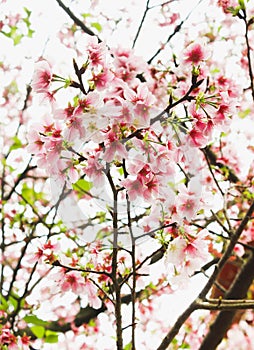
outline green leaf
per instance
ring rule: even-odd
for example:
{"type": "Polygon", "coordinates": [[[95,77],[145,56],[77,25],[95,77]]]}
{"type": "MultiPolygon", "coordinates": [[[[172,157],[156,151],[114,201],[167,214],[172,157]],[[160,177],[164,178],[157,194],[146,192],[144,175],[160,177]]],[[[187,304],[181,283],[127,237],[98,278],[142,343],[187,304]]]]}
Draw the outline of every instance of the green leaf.
{"type": "Polygon", "coordinates": [[[22,39],[24,35],[20,34],[18,35],[14,35],[16,36],[12,37],[14,44],[14,45],[18,45],[21,41],[21,39],[22,39]]]}
{"type": "Polygon", "coordinates": [[[38,338],[43,338],[43,337],[45,333],[45,328],[41,326],[33,326],[30,328],[33,334],[38,338]]]}
{"type": "Polygon", "coordinates": [[[84,18],[91,17],[91,14],[89,13],[84,13],[80,15],[84,18]]]}
{"type": "Polygon", "coordinates": [[[249,115],[251,111],[251,109],[249,108],[245,110],[239,112],[239,116],[242,120],[243,119],[249,115]]]}
{"type": "Polygon", "coordinates": [[[28,187],[26,183],[24,183],[22,189],[21,193],[23,198],[29,203],[32,204],[34,203],[35,195],[34,190],[28,187]]]}
{"type": "Polygon", "coordinates": [[[27,15],[27,18],[29,18],[32,12],[27,8],[25,7],[23,8],[27,15]]]}
{"type": "Polygon", "coordinates": [[[46,330],[45,335],[45,342],[48,343],[57,343],[58,341],[58,333],[48,330],[46,330]]]}
{"type": "Polygon", "coordinates": [[[240,10],[241,10],[241,7],[239,6],[235,7],[234,9],[234,7],[230,7],[227,9],[233,16],[237,16],[238,15],[240,10]]]}
{"type": "Polygon", "coordinates": [[[27,37],[28,36],[29,38],[33,38],[32,37],[35,31],[29,28],[28,31],[27,37]]]}
{"type": "Polygon", "coordinates": [[[25,316],[23,320],[27,323],[30,324],[28,323],[39,326],[44,326],[48,325],[48,322],[42,320],[37,317],[38,316],[32,315],[28,315],[26,316],[25,316]]]}
{"type": "Polygon", "coordinates": [[[10,151],[21,148],[23,146],[21,140],[16,136],[15,136],[12,138],[13,142],[13,143],[10,148],[10,151]]]}
{"type": "Polygon", "coordinates": [[[45,343],[57,343],[58,341],[58,335],[50,335],[45,338],[45,343]]]}
{"type": "Polygon", "coordinates": [[[8,304],[5,298],[1,295],[0,298],[0,310],[2,310],[6,311],[8,308],[8,304]]]}
{"type": "Polygon", "coordinates": [[[93,186],[93,183],[85,180],[84,179],[80,179],[74,184],[73,185],[73,189],[75,190],[81,194],[87,193],[93,186]]]}
{"type": "Polygon", "coordinates": [[[18,303],[17,299],[11,296],[9,296],[9,300],[11,305],[13,306],[14,310],[17,310],[18,304],[18,303]]]}
{"type": "Polygon", "coordinates": [[[238,0],[238,2],[242,10],[245,10],[246,8],[244,1],[245,0],[238,0]]]}
{"type": "Polygon", "coordinates": [[[118,167],[118,171],[121,176],[124,174],[124,171],[122,167],[120,167],[119,169],[118,167]]]}
{"type": "Polygon", "coordinates": [[[97,22],[93,22],[92,24],[91,22],[91,27],[95,28],[95,30],[96,28],[98,32],[101,32],[102,30],[102,26],[97,22]]]}
{"type": "Polygon", "coordinates": [[[124,348],[124,350],[131,350],[132,348],[132,347],[131,343],[128,343],[124,348]]]}

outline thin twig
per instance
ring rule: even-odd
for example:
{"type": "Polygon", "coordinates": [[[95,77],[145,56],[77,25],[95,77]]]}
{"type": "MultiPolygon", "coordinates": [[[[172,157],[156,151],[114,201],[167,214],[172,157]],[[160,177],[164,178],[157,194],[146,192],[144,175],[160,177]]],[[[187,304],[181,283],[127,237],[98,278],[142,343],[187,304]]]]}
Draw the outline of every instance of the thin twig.
{"type": "MultiPolygon", "coordinates": [[[[200,0],[197,4],[180,23],[180,24],[177,25],[172,33],[173,34],[170,34],[163,46],[164,48],[165,46],[165,45],[169,43],[172,38],[180,31],[183,25],[189,18],[194,11],[200,4],[203,0],[200,0]]],[[[158,56],[162,49],[160,47],[155,54],[146,62],[149,64],[151,64],[155,57],[156,58],[158,56]]]]}
{"type": "Polygon", "coordinates": [[[149,4],[150,0],[147,0],[145,11],[144,10],[143,16],[142,18],[139,26],[137,32],[133,41],[132,49],[133,49],[135,45],[137,40],[142,27],[144,23],[145,18],[150,8],[149,9],[149,4]]]}
{"type": "Polygon", "coordinates": [[[210,160],[208,156],[205,148],[201,149],[205,157],[209,170],[214,181],[217,187],[223,198],[224,198],[224,193],[219,184],[218,181],[215,176],[211,166],[210,160]]]}
{"type": "Polygon", "coordinates": [[[86,268],[68,266],[61,264],[57,259],[52,265],[57,267],[61,267],[67,270],[66,272],[72,271],[76,271],[85,273],[89,273],[101,275],[104,275],[110,278],[111,278],[111,274],[105,271],[100,271],[89,269],[84,269],[86,268]]]}
{"type": "Polygon", "coordinates": [[[91,36],[95,36],[97,37],[99,42],[102,42],[102,40],[89,28],[77,17],[74,14],[70,9],[69,7],[65,6],[65,4],[60,0],[56,0],[59,5],[68,15],[73,21],[76,25],[77,25],[87,34],[91,36]]]}

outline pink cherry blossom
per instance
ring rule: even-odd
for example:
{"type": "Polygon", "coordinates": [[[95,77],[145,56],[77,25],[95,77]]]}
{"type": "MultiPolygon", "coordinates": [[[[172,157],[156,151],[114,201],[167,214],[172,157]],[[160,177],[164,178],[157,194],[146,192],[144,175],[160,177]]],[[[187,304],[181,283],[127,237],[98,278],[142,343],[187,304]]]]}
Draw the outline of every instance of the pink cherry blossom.
{"type": "Polygon", "coordinates": [[[42,153],[44,150],[44,144],[46,142],[42,139],[46,139],[41,135],[39,135],[39,133],[36,129],[35,131],[35,126],[32,126],[27,135],[28,141],[29,143],[27,147],[27,151],[33,154],[37,154],[35,155],[42,153]]]}
{"type": "Polygon", "coordinates": [[[99,154],[98,154],[94,156],[93,155],[89,157],[87,164],[87,165],[84,169],[85,174],[91,179],[96,187],[100,187],[104,185],[105,179],[103,171],[104,168],[102,164],[100,164],[98,158],[99,158],[99,154]]]}
{"type": "Polygon", "coordinates": [[[88,297],[89,305],[94,308],[97,309],[101,307],[102,303],[100,299],[97,295],[97,289],[95,285],[89,280],[87,280],[85,284],[86,292],[88,297]]]}
{"type": "Polygon", "coordinates": [[[136,77],[137,73],[141,73],[145,71],[143,70],[148,70],[147,65],[143,58],[135,55],[133,51],[127,48],[125,48],[119,47],[115,49],[111,49],[111,51],[114,57],[114,66],[116,67],[115,72],[116,77],[120,78],[120,80],[126,82],[130,82],[136,77]]]}
{"type": "Polygon", "coordinates": [[[176,22],[177,19],[179,19],[179,15],[178,13],[175,13],[171,14],[169,18],[165,18],[165,21],[158,24],[162,27],[171,25],[176,22]]]}
{"type": "Polygon", "coordinates": [[[0,337],[0,344],[4,344],[7,346],[8,344],[8,349],[14,350],[18,350],[19,348],[17,344],[17,339],[16,337],[6,325],[4,325],[1,330],[0,337]]]}
{"type": "Polygon", "coordinates": [[[196,261],[200,260],[200,262],[207,261],[205,260],[209,257],[208,248],[208,240],[204,239],[206,238],[208,234],[207,230],[203,230],[198,233],[196,237],[190,236],[188,236],[188,241],[186,247],[184,248],[184,252],[186,255],[186,259],[190,260],[191,261],[196,258],[196,261]]]}
{"type": "Polygon", "coordinates": [[[94,84],[94,85],[98,91],[105,89],[108,85],[114,78],[114,74],[108,69],[105,69],[99,73],[95,74],[93,74],[93,79],[91,80],[94,84]]]}
{"type": "Polygon", "coordinates": [[[128,157],[128,153],[126,150],[125,146],[119,141],[113,141],[107,148],[104,153],[103,159],[107,162],[111,162],[115,159],[117,160],[121,160],[128,157]]]}
{"type": "Polygon", "coordinates": [[[62,272],[62,277],[60,281],[59,281],[62,292],[71,291],[76,294],[80,294],[84,292],[85,290],[85,286],[84,279],[80,274],[79,272],[75,271],[64,273],[66,272],[62,272]]]}
{"type": "Polygon", "coordinates": [[[107,134],[106,148],[103,157],[104,160],[109,163],[110,162],[114,160],[112,159],[121,160],[125,158],[128,158],[128,153],[124,145],[118,140],[117,129],[115,130],[117,131],[110,130],[107,134]]]}
{"type": "Polygon", "coordinates": [[[207,230],[200,231],[197,236],[193,236],[188,233],[188,229],[183,227],[180,235],[169,242],[165,261],[166,267],[168,270],[168,278],[170,283],[174,286],[178,288],[182,284],[185,279],[186,284],[189,277],[198,269],[202,266],[202,264],[206,263],[210,256],[208,250],[209,242],[204,239],[207,235],[207,230]]]}
{"type": "Polygon", "coordinates": [[[36,63],[35,68],[35,70],[32,79],[32,83],[31,85],[34,91],[38,93],[47,93],[49,87],[52,80],[52,75],[51,68],[48,62],[44,60],[36,63]]]}
{"type": "Polygon", "coordinates": [[[85,135],[85,127],[84,127],[82,118],[78,116],[73,115],[72,117],[67,118],[66,123],[67,129],[65,129],[64,134],[65,139],[70,142],[74,142],[77,139],[82,139],[85,135]]]}
{"type": "Polygon", "coordinates": [[[185,218],[189,221],[191,221],[196,216],[197,212],[198,211],[201,204],[200,201],[200,192],[201,192],[199,180],[198,178],[192,178],[189,182],[187,187],[183,185],[182,184],[178,186],[178,192],[176,207],[176,214],[174,214],[174,218],[177,222],[181,222],[185,218]]]}
{"type": "Polygon", "coordinates": [[[156,194],[157,196],[159,192],[159,184],[158,179],[154,176],[150,181],[145,184],[143,191],[143,196],[145,200],[152,200],[152,198],[156,198],[156,194]]]}
{"type": "Polygon", "coordinates": [[[222,7],[222,8],[225,13],[229,13],[231,11],[227,10],[231,7],[236,7],[238,4],[239,3],[235,0],[218,0],[217,2],[218,6],[222,7]]]}
{"type": "Polygon", "coordinates": [[[186,63],[190,63],[194,65],[197,65],[208,58],[208,56],[207,52],[205,48],[201,46],[202,45],[198,43],[194,43],[190,45],[189,45],[185,51],[184,54],[184,62],[186,63]]]}
{"type": "Polygon", "coordinates": [[[194,147],[202,148],[206,146],[208,142],[208,138],[204,134],[202,131],[195,128],[193,128],[189,133],[189,142],[191,146],[196,146],[194,147]]]}
{"type": "Polygon", "coordinates": [[[135,175],[141,171],[142,170],[146,163],[145,157],[141,154],[134,151],[132,153],[130,150],[129,154],[129,158],[126,163],[126,167],[127,171],[130,175],[135,175]]]}
{"type": "Polygon", "coordinates": [[[152,110],[151,108],[155,101],[155,98],[149,90],[146,84],[144,84],[140,83],[137,87],[136,92],[126,86],[126,88],[124,91],[124,97],[129,101],[133,103],[134,107],[134,114],[136,118],[137,122],[138,125],[142,125],[143,127],[148,126],[149,127],[152,110]]]}
{"type": "MultiPolygon", "coordinates": [[[[149,157],[149,158],[151,165],[150,164],[151,170],[155,173],[160,174],[164,173],[164,174],[168,173],[167,174],[173,173],[173,169],[170,166],[170,160],[172,160],[172,152],[171,152],[163,146],[164,147],[159,147],[158,149],[155,153],[151,153],[149,157]]],[[[168,145],[166,146],[169,146],[169,142],[168,145]]]]}
{"type": "Polygon", "coordinates": [[[143,185],[140,180],[137,179],[133,180],[127,178],[127,179],[121,181],[121,184],[126,188],[128,192],[129,200],[132,201],[136,200],[143,192],[143,185]]]}
{"type": "Polygon", "coordinates": [[[88,41],[87,44],[86,50],[87,50],[89,62],[92,66],[96,66],[100,65],[104,66],[107,63],[106,58],[107,49],[105,44],[103,43],[98,43],[98,41],[97,37],[93,36],[89,36],[87,40],[88,41]]]}

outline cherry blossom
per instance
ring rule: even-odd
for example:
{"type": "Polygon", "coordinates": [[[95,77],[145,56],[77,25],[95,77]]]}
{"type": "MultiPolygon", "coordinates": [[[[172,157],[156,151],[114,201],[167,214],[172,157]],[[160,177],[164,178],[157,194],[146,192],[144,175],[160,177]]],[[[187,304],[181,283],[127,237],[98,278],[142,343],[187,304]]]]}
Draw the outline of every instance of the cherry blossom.
{"type": "Polygon", "coordinates": [[[171,286],[179,287],[180,285],[184,286],[184,281],[188,280],[187,276],[191,276],[195,271],[199,269],[201,265],[206,263],[209,257],[208,241],[205,241],[204,238],[208,233],[204,230],[199,232],[197,236],[195,237],[191,235],[182,228],[182,234],[175,238],[168,244],[167,253],[165,261],[168,266],[169,272],[168,278],[171,286]]]}
{"type": "Polygon", "coordinates": [[[36,93],[47,93],[52,80],[52,75],[51,68],[48,62],[44,60],[36,63],[34,74],[32,80],[32,87],[36,93]]]}
{"type": "Polygon", "coordinates": [[[229,13],[230,12],[229,9],[231,7],[236,7],[238,5],[237,1],[233,0],[219,0],[217,1],[218,5],[218,6],[222,7],[222,8],[225,13],[229,13]]]}
{"type": "Polygon", "coordinates": [[[187,48],[184,54],[184,62],[186,63],[190,63],[194,65],[198,65],[199,64],[203,61],[207,60],[209,54],[207,50],[198,43],[191,43],[187,48]]]}
{"type": "Polygon", "coordinates": [[[82,293],[85,289],[85,282],[83,277],[76,271],[66,272],[64,268],[56,275],[57,281],[62,291],[62,292],[71,291],[76,294],[82,294],[82,293]]]}
{"type": "Polygon", "coordinates": [[[85,284],[87,294],[88,298],[89,304],[96,309],[100,308],[101,306],[101,300],[98,298],[97,293],[97,289],[96,287],[91,281],[87,280],[85,284]]]}

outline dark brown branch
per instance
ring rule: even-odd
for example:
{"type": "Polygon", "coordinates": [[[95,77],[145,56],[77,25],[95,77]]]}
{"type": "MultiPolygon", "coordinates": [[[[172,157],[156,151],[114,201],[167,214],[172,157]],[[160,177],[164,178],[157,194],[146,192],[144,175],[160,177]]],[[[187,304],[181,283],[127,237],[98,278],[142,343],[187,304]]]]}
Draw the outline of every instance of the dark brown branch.
{"type": "Polygon", "coordinates": [[[27,174],[30,170],[33,170],[37,168],[37,166],[31,166],[29,165],[31,161],[32,160],[30,160],[26,168],[23,172],[24,173],[20,174],[9,193],[3,198],[4,201],[8,201],[11,197],[12,195],[15,191],[17,187],[22,180],[26,178],[27,174]]]}
{"type": "Polygon", "coordinates": [[[150,0],[147,0],[145,11],[144,10],[143,16],[142,18],[136,34],[134,39],[133,42],[132,48],[134,48],[135,45],[137,40],[142,27],[146,16],[148,11],[149,11],[150,7],[149,9],[149,4],[150,0]]]}
{"type": "Polygon", "coordinates": [[[58,266],[63,268],[66,269],[66,272],[72,271],[76,271],[85,273],[89,273],[101,275],[104,275],[111,278],[111,274],[105,271],[98,271],[90,269],[87,269],[79,267],[73,267],[64,265],[57,260],[52,264],[54,266],[58,266]]]}
{"type": "Polygon", "coordinates": [[[213,152],[209,146],[206,147],[202,149],[202,150],[205,155],[209,160],[210,164],[219,168],[222,172],[222,173],[227,173],[227,179],[231,182],[235,183],[239,182],[239,179],[231,169],[226,165],[222,163],[217,161],[217,157],[215,153],[213,152]],[[224,172],[223,169],[227,170],[224,172]]]}
{"type": "Polygon", "coordinates": [[[100,38],[89,28],[77,17],[73,14],[73,12],[68,8],[70,7],[65,6],[65,4],[60,0],[56,0],[59,5],[68,15],[73,21],[76,25],[77,25],[87,34],[91,36],[95,36],[97,37],[99,42],[102,42],[100,38]]]}
{"type": "MultiPolygon", "coordinates": [[[[131,325],[132,331],[131,342],[131,346],[132,350],[136,350],[135,340],[136,318],[136,282],[137,276],[136,255],[136,251],[135,240],[133,232],[132,224],[131,211],[131,205],[129,198],[128,193],[126,193],[126,202],[127,206],[126,208],[128,220],[128,226],[129,234],[131,238],[132,245],[132,249],[130,253],[132,262],[132,274],[133,278],[132,282],[132,286],[130,287],[131,291],[132,303],[132,321],[131,325]]],[[[125,160],[123,160],[123,164],[122,166],[124,174],[124,177],[127,178],[128,174],[126,167],[125,160]]],[[[149,0],[147,2],[147,8],[148,6],[149,0]]]]}
{"type": "Polygon", "coordinates": [[[217,179],[214,174],[211,164],[210,160],[205,149],[200,149],[202,150],[206,160],[209,170],[214,181],[218,189],[222,196],[223,199],[224,197],[224,193],[219,184],[217,179]]]}
{"type": "MultiPolygon", "coordinates": [[[[30,242],[31,241],[27,240],[26,239],[25,244],[22,248],[20,252],[20,255],[17,261],[17,263],[14,269],[13,270],[12,279],[10,283],[9,288],[7,295],[7,300],[11,294],[13,286],[16,280],[17,275],[19,271],[20,270],[22,265],[22,261],[26,253],[28,246],[30,242]]],[[[32,236],[35,230],[35,225],[32,230],[31,234],[32,236]]]]}
{"type": "Polygon", "coordinates": [[[194,311],[198,308],[197,307],[196,301],[195,301],[190,304],[190,305],[179,317],[175,323],[173,327],[167,334],[157,349],[158,350],[166,350],[174,338],[178,333],[181,327],[192,313],[194,311]]]}

